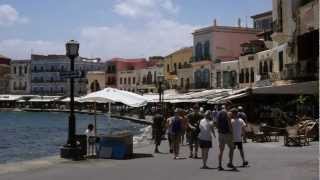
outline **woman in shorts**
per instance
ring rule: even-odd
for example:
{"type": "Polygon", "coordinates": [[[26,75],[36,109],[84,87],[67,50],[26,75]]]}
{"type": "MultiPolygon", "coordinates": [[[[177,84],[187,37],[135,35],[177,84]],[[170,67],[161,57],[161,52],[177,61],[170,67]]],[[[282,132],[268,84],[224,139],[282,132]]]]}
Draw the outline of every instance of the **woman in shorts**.
{"type": "Polygon", "coordinates": [[[203,166],[200,168],[204,169],[208,169],[207,162],[209,149],[212,147],[212,135],[215,137],[214,127],[213,124],[211,110],[210,112],[209,110],[205,112],[205,117],[201,120],[199,125],[200,131],[199,136],[198,134],[199,144],[202,152],[202,156],[203,166]]]}

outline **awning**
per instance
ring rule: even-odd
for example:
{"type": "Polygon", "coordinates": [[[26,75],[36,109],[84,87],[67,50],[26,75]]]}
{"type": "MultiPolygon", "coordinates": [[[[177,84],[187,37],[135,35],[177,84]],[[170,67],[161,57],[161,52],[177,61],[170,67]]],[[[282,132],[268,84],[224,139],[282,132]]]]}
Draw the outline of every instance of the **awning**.
{"type": "MultiPolygon", "coordinates": [[[[70,97],[66,97],[68,98],[65,98],[59,101],[64,102],[70,102],[70,97]]],[[[79,98],[80,97],[74,97],[74,101],[77,102],[78,102],[79,98]]]]}
{"type": "Polygon", "coordinates": [[[218,101],[229,101],[240,98],[248,96],[249,94],[250,93],[246,92],[244,93],[243,93],[231,95],[227,97],[221,99],[218,101]]]}
{"type": "Polygon", "coordinates": [[[34,98],[33,98],[28,101],[30,102],[52,102],[57,100],[61,98],[61,96],[42,96],[34,98]]]}
{"type": "Polygon", "coordinates": [[[105,89],[88,94],[85,96],[78,99],[79,102],[94,102],[107,103],[118,102],[133,107],[138,107],[145,106],[147,103],[147,99],[140,95],[131,92],[120,90],[113,88],[105,88],[105,89]]]}
{"type": "Polygon", "coordinates": [[[309,81],[311,82],[306,82],[296,83],[285,85],[274,86],[260,87],[253,88],[252,91],[253,94],[283,94],[302,95],[302,94],[309,95],[314,95],[319,93],[319,85],[318,81],[309,81]]]}
{"type": "Polygon", "coordinates": [[[0,101],[15,101],[20,99],[23,97],[20,95],[0,95],[0,101]]]}

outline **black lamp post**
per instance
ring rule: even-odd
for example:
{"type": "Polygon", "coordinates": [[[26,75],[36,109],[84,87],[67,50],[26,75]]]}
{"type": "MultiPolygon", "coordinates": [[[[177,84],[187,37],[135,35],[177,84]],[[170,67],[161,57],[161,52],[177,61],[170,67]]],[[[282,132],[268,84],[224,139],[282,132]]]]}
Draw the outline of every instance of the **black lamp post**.
{"type": "Polygon", "coordinates": [[[74,111],[74,73],[74,62],[75,58],[79,56],[79,44],[77,41],[71,40],[66,43],[66,56],[70,58],[71,62],[70,63],[70,92],[70,111],[68,127],[68,137],[67,144],[62,147],[60,152],[61,157],[63,158],[76,160],[81,158],[80,153],[81,150],[79,146],[77,146],[76,141],[75,135],[76,131],[76,127],[74,111]]]}
{"type": "Polygon", "coordinates": [[[158,86],[159,100],[160,108],[162,115],[164,115],[163,112],[164,114],[163,101],[164,97],[162,96],[164,96],[163,93],[163,88],[162,86],[164,82],[164,77],[163,75],[159,75],[158,77],[157,75],[158,86]]]}

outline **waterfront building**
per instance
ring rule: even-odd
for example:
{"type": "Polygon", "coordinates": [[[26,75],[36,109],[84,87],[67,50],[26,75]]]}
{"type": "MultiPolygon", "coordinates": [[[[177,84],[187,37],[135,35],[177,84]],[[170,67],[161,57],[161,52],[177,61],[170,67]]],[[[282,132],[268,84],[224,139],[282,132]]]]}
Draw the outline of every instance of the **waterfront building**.
{"type": "Polygon", "coordinates": [[[10,94],[30,94],[31,92],[31,60],[11,60],[10,65],[10,83],[9,81],[10,94]]]}
{"type": "Polygon", "coordinates": [[[215,67],[214,72],[216,72],[215,79],[213,77],[213,81],[212,84],[214,84],[216,88],[233,89],[235,89],[239,87],[238,83],[239,67],[239,60],[235,59],[237,60],[224,61],[219,63],[216,63],[214,67],[215,67]]]}
{"type": "Polygon", "coordinates": [[[264,81],[270,80],[270,73],[273,72],[273,55],[272,50],[267,50],[267,48],[265,44],[265,41],[259,40],[255,40],[245,43],[241,43],[242,51],[241,55],[239,58],[239,86],[240,88],[251,87],[255,86],[256,81],[262,81],[258,83],[261,83],[264,81]]]}
{"type": "MultiPolygon", "coordinates": [[[[141,93],[149,93],[149,92],[153,93],[158,92],[157,80],[158,76],[163,75],[163,64],[159,62],[158,63],[152,66],[147,67],[142,69],[138,71],[137,76],[138,74],[138,81],[136,85],[137,91],[141,93]]],[[[149,60],[150,62],[150,59],[149,60]]]]}
{"type": "MultiPolygon", "coordinates": [[[[220,65],[221,62],[233,61],[238,59],[241,53],[241,44],[247,42],[251,40],[257,40],[257,35],[259,30],[253,28],[241,27],[241,23],[239,19],[238,23],[238,27],[222,26],[218,26],[216,20],[214,20],[214,24],[211,26],[195,30],[193,33],[193,41],[194,45],[193,52],[192,64],[194,76],[194,88],[203,88],[207,89],[212,88],[220,88],[222,85],[222,81],[219,80],[223,77],[219,68],[226,66],[224,65],[220,65]]],[[[234,76],[238,76],[235,73],[234,76]]]]}
{"type": "Polygon", "coordinates": [[[10,70],[10,63],[11,59],[0,54],[0,94],[5,94],[9,93],[9,86],[10,70]]]}
{"type": "Polygon", "coordinates": [[[116,76],[116,80],[117,88],[121,90],[124,90],[136,92],[137,90],[137,84],[139,76],[138,71],[148,66],[148,61],[144,58],[129,59],[119,58],[114,58],[110,60],[112,61],[112,62],[115,66],[116,76]]]}
{"type": "Polygon", "coordinates": [[[312,0],[308,1],[300,0],[293,1],[277,0],[273,0],[272,3],[273,7],[272,11],[273,21],[273,31],[272,38],[274,42],[274,61],[275,81],[288,80],[301,81],[318,80],[319,66],[319,0],[312,0]]]}
{"type": "Polygon", "coordinates": [[[87,93],[89,93],[93,92],[98,91],[107,87],[106,81],[107,83],[106,75],[105,71],[88,71],[86,75],[86,78],[88,82],[87,87],[87,93]]]}
{"type": "Polygon", "coordinates": [[[178,69],[177,71],[178,81],[177,85],[178,83],[177,89],[182,92],[186,92],[194,86],[193,83],[193,70],[191,64],[184,64],[181,69],[178,69]]]}
{"type": "Polygon", "coordinates": [[[164,75],[167,82],[168,87],[171,88],[175,89],[177,88],[179,84],[178,70],[185,68],[189,66],[190,66],[190,62],[192,58],[193,48],[191,47],[187,47],[180,49],[171,53],[165,57],[164,62],[164,75]]]}
{"type": "MultiPolygon", "coordinates": [[[[70,71],[70,59],[63,55],[41,55],[31,54],[31,93],[39,95],[56,95],[65,96],[70,94],[70,88],[69,79],[61,76],[61,73],[68,72],[70,71]]],[[[80,96],[86,94],[87,90],[87,84],[86,73],[89,71],[93,71],[97,70],[104,69],[104,64],[99,62],[99,59],[89,59],[81,57],[75,58],[75,72],[81,76],[80,78],[75,78],[74,92],[75,96],[80,96]]]]}

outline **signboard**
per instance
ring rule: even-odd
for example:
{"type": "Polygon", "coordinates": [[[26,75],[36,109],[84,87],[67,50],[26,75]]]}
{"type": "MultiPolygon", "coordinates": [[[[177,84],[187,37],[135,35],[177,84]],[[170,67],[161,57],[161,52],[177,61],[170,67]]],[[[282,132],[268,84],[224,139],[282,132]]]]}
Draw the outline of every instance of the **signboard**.
{"type": "Polygon", "coordinates": [[[60,77],[63,78],[81,78],[82,76],[80,72],[78,71],[71,71],[67,72],[60,72],[60,77]]]}

